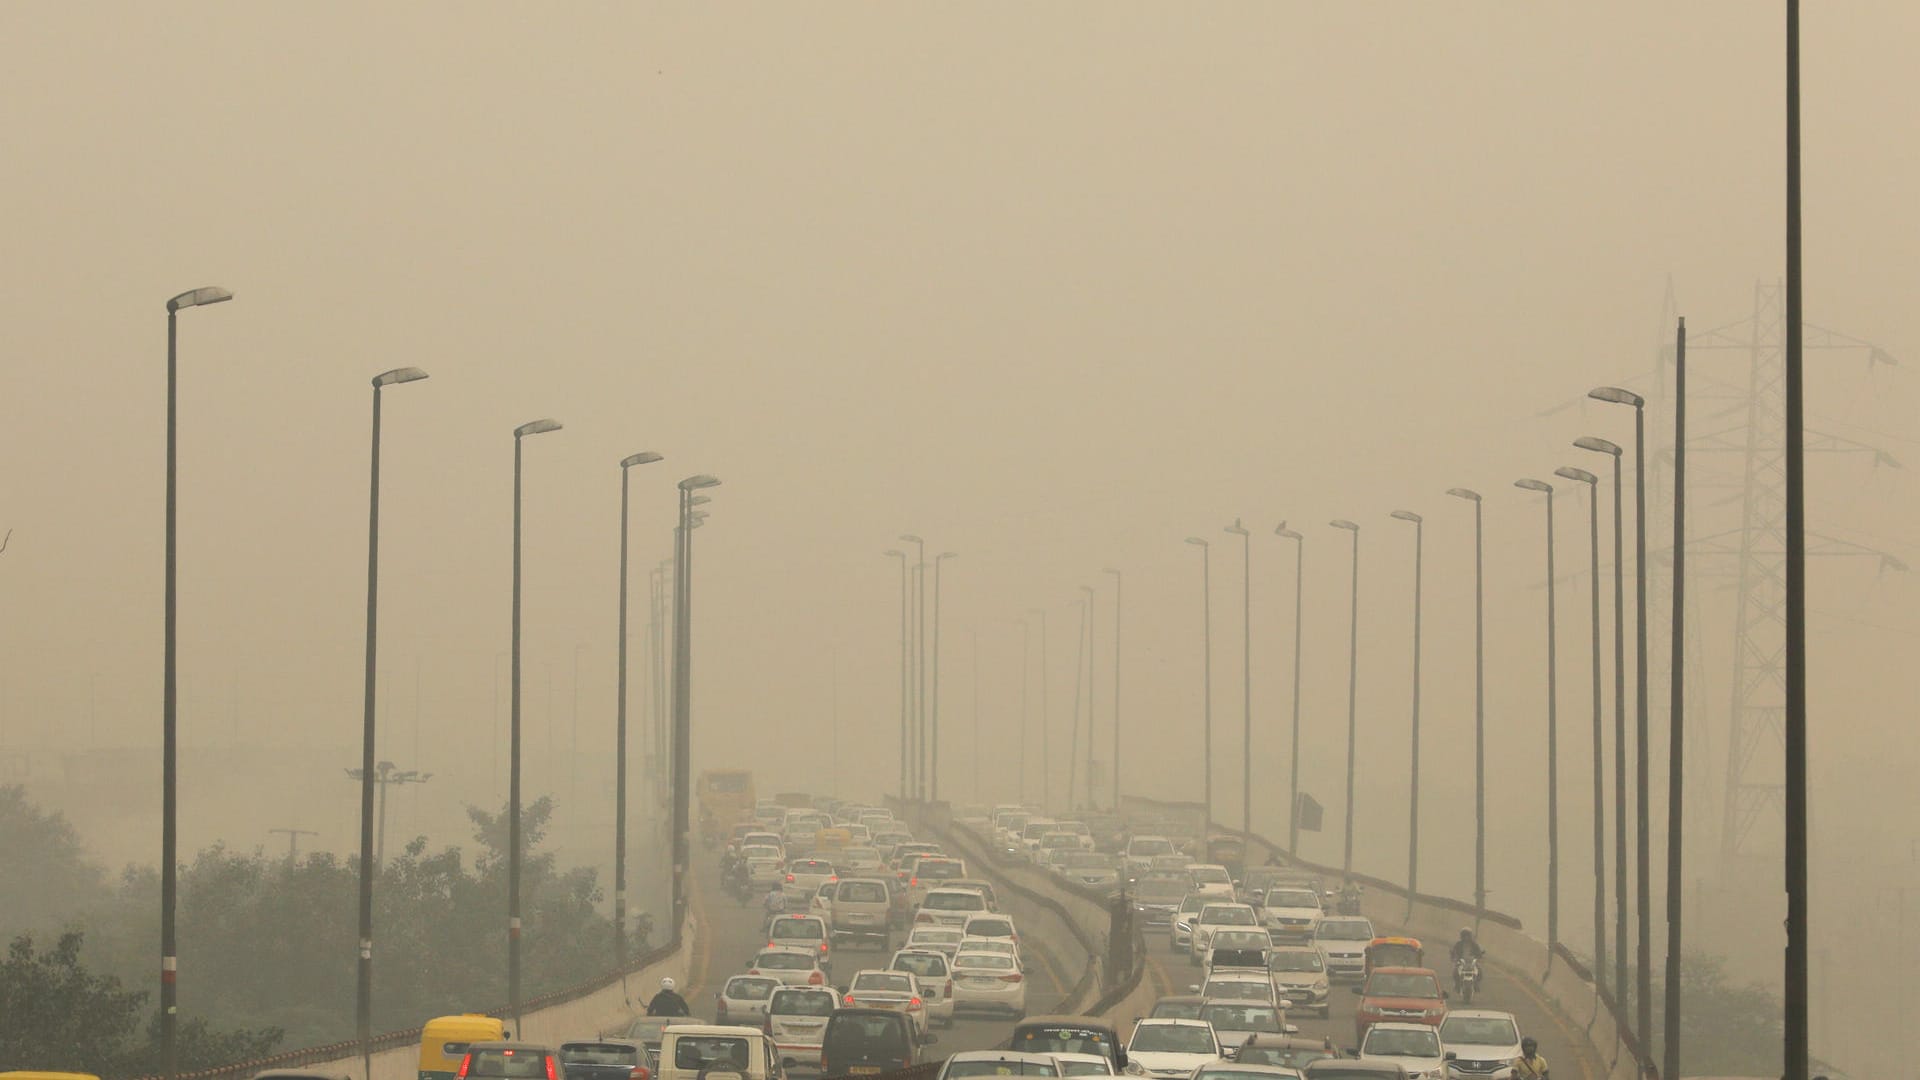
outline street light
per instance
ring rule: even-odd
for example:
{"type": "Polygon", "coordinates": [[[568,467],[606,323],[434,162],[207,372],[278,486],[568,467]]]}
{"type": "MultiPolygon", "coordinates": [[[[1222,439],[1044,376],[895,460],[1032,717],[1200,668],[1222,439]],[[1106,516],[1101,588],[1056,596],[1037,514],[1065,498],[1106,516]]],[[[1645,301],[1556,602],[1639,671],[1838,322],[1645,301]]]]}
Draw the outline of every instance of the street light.
{"type": "Polygon", "coordinates": [[[510,753],[509,807],[508,930],[508,1011],[519,1026],[521,921],[520,904],[521,866],[521,651],[522,573],[522,444],[526,437],[562,429],[562,424],[548,418],[525,423],[514,429],[513,535],[512,558],[510,753]]]}
{"type": "Polygon", "coordinates": [[[914,698],[911,727],[913,754],[911,774],[913,782],[913,798],[918,802],[926,799],[926,734],[927,712],[926,623],[925,541],[917,535],[902,534],[899,539],[916,545],[916,557],[913,569],[914,591],[914,698]]]}
{"type": "Polygon", "coordinates": [[[1591,399],[1633,407],[1635,420],[1636,544],[1636,802],[1638,818],[1636,836],[1637,985],[1636,990],[1636,1035],[1645,1045],[1651,1034],[1651,936],[1649,742],[1648,655],[1646,542],[1645,435],[1644,399],[1636,393],[1617,387],[1600,387],[1589,392],[1591,399]]]}
{"type": "Polygon", "coordinates": [[[1522,479],[1515,482],[1517,488],[1545,494],[1546,528],[1547,626],[1546,631],[1547,663],[1547,689],[1548,873],[1548,919],[1547,924],[1548,968],[1552,966],[1553,949],[1558,942],[1559,852],[1557,769],[1557,657],[1556,590],[1554,548],[1553,486],[1536,479],[1522,479]]]}
{"type": "Polygon", "coordinates": [[[1295,541],[1296,549],[1295,613],[1293,643],[1292,698],[1292,722],[1290,760],[1290,805],[1288,819],[1288,855],[1290,859],[1297,857],[1299,790],[1299,751],[1301,656],[1303,561],[1304,538],[1302,534],[1289,528],[1283,521],[1276,528],[1275,535],[1295,541]]]}
{"type": "Polygon", "coordinates": [[[1203,555],[1203,741],[1204,810],[1201,823],[1202,845],[1206,843],[1206,832],[1211,828],[1213,807],[1212,748],[1210,599],[1210,546],[1205,539],[1190,536],[1185,542],[1200,547],[1203,555]]]}
{"type": "Polygon", "coordinates": [[[1594,868],[1594,955],[1593,969],[1596,988],[1604,992],[1606,959],[1603,765],[1604,759],[1600,635],[1600,601],[1598,559],[1598,525],[1597,476],[1583,469],[1561,466],[1554,471],[1556,476],[1585,484],[1589,487],[1591,622],[1593,856],[1594,868]]]}
{"type": "Polygon", "coordinates": [[[161,1031],[163,1076],[171,1080],[175,1073],[177,947],[175,930],[177,857],[177,543],[177,312],[184,308],[209,305],[233,299],[229,291],[216,287],[204,287],[177,295],[167,301],[167,399],[164,534],[163,759],[163,805],[161,869],[161,1031]]]}
{"type": "Polygon", "coordinates": [[[906,553],[897,549],[888,549],[883,555],[900,558],[900,733],[900,772],[899,793],[903,802],[908,798],[909,788],[908,670],[907,607],[907,570],[906,553]]]}
{"type": "MultiPolygon", "coordinates": [[[[387,386],[427,379],[427,372],[417,367],[404,367],[383,372],[373,378],[369,536],[365,640],[361,798],[361,845],[359,875],[359,932],[356,1001],[357,1036],[368,1080],[371,1072],[372,892],[375,861],[374,838],[374,805],[376,725],[376,660],[379,533],[382,390],[387,386]]],[[[384,826],[384,792],[381,801],[381,819],[384,826]]],[[[384,862],[383,850],[378,861],[384,862]]]]}
{"type": "Polygon", "coordinates": [[[1087,796],[1086,807],[1090,813],[1095,807],[1094,786],[1094,735],[1096,710],[1094,649],[1097,639],[1095,631],[1095,607],[1097,592],[1093,587],[1082,585],[1081,590],[1086,594],[1087,656],[1086,674],[1087,680],[1088,722],[1086,789],[1087,796]]]}
{"type": "Polygon", "coordinates": [[[1115,581],[1113,694],[1112,713],[1113,738],[1111,797],[1111,808],[1114,813],[1119,813],[1121,796],[1120,771],[1121,737],[1120,732],[1120,676],[1123,574],[1119,569],[1108,567],[1102,572],[1113,575],[1115,581]]]}
{"type": "Polygon", "coordinates": [[[1227,533],[1240,536],[1243,541],[1243,802],[1242,838],[1244,844],[1251,836],[1251,764],[1252,760],[1251,737],[1251,716],[1250,545],[1250,533],[1237,517],[1235,523],[1223,529],[1227,533]]]}
{"type": "Polygon", "coordinates": [[[618,639],[617,659],[615,856],[614,891],[615,952],[617,965],[624,970],[627,959],[626,919],[626,847],[628,738],[627,717],[628,695],[627,687],[628,663],[627,655],[630,474],[631,467],[662,461],[662,454],[641,451],[619,461],[621,473],[618,639]]]}
{"type": "Polygon", "coordinates": [[[1038,615],[1040,619],[1040,643],[1041,647],[1040,676],[1041,722],[1041,776],[1042,782],[1041,805],[1043,812],[1046,807],[1051,774],[1049,745],[1050,741],[1048,702],[1047,616],[1045,609],[1035,608],[1028,611],[1028,615],[1038,615]]]}
{"type": "Polygon", "coordinates": [[[1451,488],[1446,494],[1470,501],[1474,504],[1475,526],[1475,736],[1475,901],[1477,915],[1485,909],[1485,880],[1484,700],[1483,601],[1483,522],[1481,496],[1468,488],[1451,488]]]}
{"type": "Polygon", "coordinates": [[[939,798],[939,757],[940,747],[939,724],[939,706],[941,563],[945,560],[959,557],[953,552],[944,552],[937,555],[934,561],[933,658],[931,705],[930,754],[930,800],[937,802],[939,798]]]}
{"type": "Polygon", "coordinates": [[[1357,634],[1358,562],[1360,526],[1350,520],[1338,519],[1330,523],[1332,527],[1352,532],[1350,631],[1350,666],[1344,839],[1343,837],[1343,882],[1351,882],[1355,788],[1357,677],[1357,634]]]}
{"type": "Polygon", "coordinates": [[[1411,732],[1409,858],[1407,894],[1410,914],[1418,889],[1417,884],[1419,816],[1422,596],[1423,588],[1423,517],[1415,512],[1397,509],[1389,514],[1392,518],[1412,523],[1416,532],[1414,578],[1411,732]]]}
{"type": "Polygon", "coordinates": [[[1615,821],[1615,1003],[1624,1018],[1627,996],[1625,949],[1627,935],[1626,860],[1626,763],[1624,612],[1622,494],[1622,448],[1614,442],[1586,435],[1574,441],[1575,447],[1611,456],[1614,467],[1614,585],[1615,821]]]}
{"type": "Polygon", "coordinates": [[[690,723],[691,701],[691,534],[706,515],[692,509],[693,492],[716,486],[721,482],[711,475],[696,474],[678,482],[679,524],[676,530],[676,603],[672,781],[673,797],[672,820],[672,913],[676,930],[683,925],[686,902],[686,877],[690,863],[690,723]]]}

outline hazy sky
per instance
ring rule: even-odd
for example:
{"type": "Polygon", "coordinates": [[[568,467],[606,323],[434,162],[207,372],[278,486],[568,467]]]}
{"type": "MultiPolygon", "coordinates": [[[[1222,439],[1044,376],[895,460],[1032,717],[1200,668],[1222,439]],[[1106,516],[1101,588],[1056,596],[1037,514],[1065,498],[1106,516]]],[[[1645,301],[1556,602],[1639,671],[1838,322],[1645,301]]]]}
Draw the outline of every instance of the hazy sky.
{"type": "MultiPolygon", "coordinates": [[[[387,396],[382,617],[384,756],[434,767],[439,822],[494,794],[496,657],[507,649],[511,428],[549,414],[567,427],[527,443],[526,628],[530,791],[581,784],[598,807],[609,769],[619,457],[646,448],[668,459],[634,473],[638,625],[647,566],[669,553],[673,480],[701,471],[724,478],[698,542],[698,763],[751,765],[786,788],[828,785],[829,658],[837,649],[842,790],[891,789],[897,716],[897,565],[880,554],[909,530],[943,551],[948,792],[972,786],[970,632],[979,634],[983,797],[1010,796],[1019,705],[1019,615],[1047,609],[1055,772],[1064,774],[1078,585],[1098,584],[1101,758],[1111,700],[1111,565],[1125,569],[1128,785],[1190,795],[1199,769],[1199,534],[1213,541],[1217,739],[1240,738],[1240,549],[1220,528],[1242,515],[1253,530],[1257,805],[1269,829],[1283,810],[1292,551],[1270,535],[1282,518],[1307,528],[1306,777],[1337,821],[1345,702],[1346,537],[1328,518],[1362,521],[1362,863],[1386,874],[1402,865],[1411,534],[1388,510],[1427,514],[1427,758],[1435,887],[1462,889],[1470,800],[1471,510],[1442,492],[1466,484],[1487,494],[1489,717],[1499,830],[1496,903],[1536,911],[1542,745],[1540,508],[1510,481],[1597,459],[1567,446],[1579,433],[1631,439],[1629,414],[1606,406],[1543,411],[1652,368],[1668,286],[1696,330],[1749,317],[1756,283],[1781,274],[1781,20],[1768,4],[1600,4],[332,5],[0,6],[0,187],[10,208],[0,277],[9,547],[0,558],[0,747],[54,751],[158,742],[165,298],[204,283],[233,288],[236,303],[182,316],[181,718],[189,748],[278,747],[340,803],[310,808],[323,846],[346,847],[354,792],[334,777],[358,755],[369,376],[408,363],[433,375],[387,396]],[[566,761],[578,662],[580,754],[566,761]]],[[[1918,363],[1914,4],[1815,5],[1805,23],[1808,318],[1918,363]]],[[[1873,859],[1911,845],[1912,717],[1915,582],[1848,559],[1815,569],[1816,826],[1873,859]]],[[[1917,458],[1913,375],[1853,352],[1813,355],[1809,406],[1822,428],[1917,458]]],[[[1915,561],[1920,513],[1905,472],[1824,458],[1814,466],[1816,527],[1915,561]]],[[[1718,822],[1733,601],[1725,577],[1701,579],[1702,827],[1718,822]]],[[[183,810],[184,844],[268,842],[255,800],[285,780],[202,768],[183,810]]],[[[1586,778],[1585,577],[1561,589],[1563,779],[1586,778]]],[[[1561,570],[1585,567],[1584,498],[1560,499],[1561,570]]],[[[1697,509],[1705,534],[1737,527],[1739,504],[1709,489],[1697,509]]],[[[1699,353],[1699,376],[1744,384],[1742,356],[1699,353]]],[[[1222,812],[1237,816],[1238,757],[1221,752],[1222,812]]],[[[1566,825],[1574,851],[1587,826],[1577,786],[1566,825]]],[[[101,848],[149,850],[145,825],[101,848]]],[[[1695,430],[1738,425],[1707,405],[1695,430]]]]}

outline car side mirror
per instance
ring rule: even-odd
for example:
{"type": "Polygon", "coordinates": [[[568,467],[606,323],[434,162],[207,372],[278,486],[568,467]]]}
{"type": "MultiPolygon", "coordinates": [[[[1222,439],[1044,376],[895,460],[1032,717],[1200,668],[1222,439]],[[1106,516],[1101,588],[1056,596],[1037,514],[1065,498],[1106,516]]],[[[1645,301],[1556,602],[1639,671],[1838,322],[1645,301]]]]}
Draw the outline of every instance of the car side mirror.
{"type": "Polygon", "coordinates": [[[1448,1052],[1444,1054],[1444,1060],[1449,1062],[1457,1060],[1457,1054],[1453,1052],[1448,1052]]]}
{"type": "Polygon", "coordinates": [[[923,1045],[933,1045],[939,1042],[938,1036],[930,1033],[925,1036],[923,1041],[923,1045]]]}
{"type": "Polygon", "coordinates": [[[1443,990],[1441,996],[1443,1001],[1449,1000],[1449,992],[1443,990]]]}
{"type": "Polygon", "coordinates": [[[1350,993],[1355,996],[1362,996],[1363,988],[1359,986],[1350,988],[1350,993]]]}

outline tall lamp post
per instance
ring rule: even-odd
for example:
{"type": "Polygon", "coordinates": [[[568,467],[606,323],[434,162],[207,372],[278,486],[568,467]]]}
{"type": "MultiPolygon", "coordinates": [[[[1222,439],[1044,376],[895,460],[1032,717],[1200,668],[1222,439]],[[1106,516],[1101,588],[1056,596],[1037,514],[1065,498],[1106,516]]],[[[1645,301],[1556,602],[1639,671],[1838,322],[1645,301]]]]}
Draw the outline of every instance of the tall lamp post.
{"type": "Polygon", "coordinates": [[[1544,481],[1524,478],[1515,482],[1517,488],[1542,493],[1545,497],[1547,606],[1546,611],[1547,697],[1548,867],[1548,920],[1547,924],[1548,970],[1552,967],[1554,947],[1558,944],[1559,858],[1557,742],[1557,635],[1553,505],[1553,487],[1544,481]]]}
{"type": "Polygon", "coordinates": [[[1591,620],[1592,747],[1594,955],[1593,969],[1595,985],[1604,992],[1606,963],[1603,763],[1604,759],[1601,658],[1600,649],[1600,605],[1597,476],[1589,471],[1573,467],[1560,467],[1555,470],[1555,476],[1586,484],[1589,488],[1591,620]]]}
{"type": "Polygon", "coordinates": [[[1251,638],[1250,608],[1251,602],[1250,581],[1250,533],[1237,518],[1234,524],[1223,529],[1227,533],[1240,536],[1243,541],[1243,739],[1242,762],[1243,767],[1242,818],[1242,830],[1243,844],[1251,835],[1251,764],[1252,760],[1251,737],[1251,638]]]}
{"type": "Polygon", "coordinates": [[[1624,1011],[1627,1004],[1626,960],[1627,918],[1626,774],[1625,665],[1622,493],[1622,448],[1613,442],[1586,435],[1574,440],[1575,447],[1611,456],[1614,467],[1614,604],[1615,804],[1615,933],[1614,1000],[1623,1023],[1627,1022],[1624,1011]]]}
{"type": "Polygon", "coordinates": [[[1203,752],[1204,808],[1201,823],[1201,844],[1205,847],[1207,830],[1211,828],[1213,817],[1212,719],[1211,708],[1211,633],[1210,610],[1210,546],[1204,538],[1190,537],[1185,541],[1202,549],[1203,559],[1203,752]]]}
{"type": "Polygon", "coordinates": [[[1030,653],[1030,625],[1023,616],[1019,621],[1022,632],[1022,647],[1019,750],[1017,754],[1017,784],[1015,804],[1025,804],[1027,790],[1025,761],[1031,743],[1029,715],[1029,690],[1031,679],[1029,663],[1030,653]]]}
{"type": "Polygon", "coordinates": [[[1349,520],[1339,519],[1330,522],[1331,526],[1352,532],[1350,627],[1350,661],[1345,813],[1343,848],[1343,881],[1351,881],[1355,787],[1357,684],[1357,634],[1358,564],[1360,525],[1349,520]]]}
{"type": "Polygon", "coordinates": [[[382,390],[387,386],[427,379],[427,373],[416,366],[386,371],[373,378],[368,564],[365,638],[363,717],[363,748],[361,772],[361,845],[359,875],[359,931],[356,1000],[357,1035],[367,1079],[371,1079],[372,897],[374,865],[374,792],[376,780],[376,660],[379,533],[382,390]]]}
{"type": "Polygon", "coordinates": [[[1109,567],[1102,572],[1113,575],[1115,586],[1114,621],[1114,647],[1112,721],[1113,740],[1112,759],[1111,810],[1115,813],[1119,813],[1121,796],[1120,773],[1121,741],[1120,678],[1123,576],[1121,570],[1109,567]]]}
{"type": "Polygon", "coordinates": [[[1469,489],[1452,487],[1446,494],[1469,501],[1474,505],[1475,527],[1475,872],[1475,896],[1476,915],[1485,910],[1485,814],[1484,747],[1483,552],[1483,521],[1481,495],[1469,489]]]}
{"type": "Polygon", "coordinates": [[[1645,424],[1644,398],[1633,392],[1615,387],[1600,387],[1588,393],[1591,399],[1633,407],[1635,420],[1636,539],[1636,808],[1638,817],[1636,839],[1637,984],[1636,989],[1636,1034],[1645,1046],[1651,1035],[1651,939],[1649,750],[1648,651],[1646,547],[1645,424]]]}
{"type": "Polygon", "coordinates": [[[1666,888],[1667,951],[1664,976],[1663,1043],[1663,1076],[1680,1076],[1682,920],[1683,912],[1684,773],[1685,511],[1686,481],[1686,321],[1681,317],[1676,328],[1675,458],[1674,462],[1670,686],[1669,777],[1666,888]]]}
{"type": "Polygon", "coordinates": [[[909,680],[907,622],[907,565],[905,552],[898,549],[889,549],[883,554],[900,559],[900,722],[899,789],[900,797],[904,802],[909,796],[910,773],[909,766],[910,741],[908,722],[909,694],[909,680]]]}
{"type": "Polygon", "coordinates": [[[939,708],[941,564],[945,560],[959,557],[953,552],[944,552],[937,555],[934,561],[933,649],[932,672],[930,751],[930,799],[937,802],[939,798],[939,774],[940,752],[939,708]]]}
{"type": "Polygon", "coordinates": [[[1415,527],[1412,663],[1410,762],[1410,817],[1409,834],[1408,909],[1410,913],[1418,892],[1417,873],[1418,863],[1420,751],[1421,653],[1423,574],[1423,517],[1409,510],[1397,510],[1390,513],[1392,518],[1412,523],[1415,527]]]}
{"type": "Polygon", "coordinates": [[[1283,522],[1276,527],[1275,535],[1295,541],[1296,551],[1295,611],[1293,641],[1292,696],[1292,713],[1290,759],[1290,805],[1288,817],[1288,858],[1297,858],[1299,794],[1299,752],[1301,657],[1303,562],[1304,537],[1301,533],[1290,528],[1283,522]]]}
{"type": "Polygon", "coordinates": [[[615,858],[614,879],[614,939],[616,964],[624,970],[627,960],[626,913],[626,855],[628,736],[627,720],[628,690],[627,626],[629,608],[628,595],[630,472],[631,467],[661,461],[662,455],[652,452],[640,452],[620,460],[621,477],[618,636],[617,656],[615,858]]]}
{"type": "Polygon", "coordinates": [[[509,750],[508,1011],[518,1028],[520,1009],[521,927],[520,887],[521,883],[521,664],[523,444],[525,437],[560,430],[560,422],[549,418],[524,423],[514,429],[513,535],[512,560],[510,746],[509,750]]]}
{"type": "Polygon", "coordinates": [[[1040,653],[1041,753],[1041,808],[1046,809],[1051,774],[1049,745],[1050,737],[1048,702],[1048,686],[1047,618],[1045,609],[1029,609],[1028,614],[1038,616],[1040,620],[1040,653]]]}
{"type": "Polygon", "coordinates": [[[679,510],[677,565],[675,636],[674,709],[672,747],[672,913],[676,935],[683,923],[686,900],[686,878],[690,864],[690,816],[691,788],[690,765],[691,663],[691,536],[705,515],[693,509],[694,492],[717,486],[721,481],[711,475],[697,474],[678,482],[679,510]]]}
{"type": "Polygon", "coordinates": [[[911,770],[913,797],[917,802],[926,799],[926,725],[927,721],[926,652],[926,596],[924,540],[917,535],[903,534],[899,539],[916,545],[916,556],[913,568],[915,625],[913,629],[915,657],[913,664],[914,697],[911,728],[913,752],[911,770]]]}
{"type": "Polygon", "coordinates": [[[1090,586],[1080,586],[1081,590],[1085,593],[1087,657],[1086,669],[1088,712],[1088,732],[1086,754],[1086,808],[1090,812],[1095,808],[1094,783],[1094,736],[1096,712],[1095,675],[1095,646],[1097,642],[1095,612],[1097,590],[1090,586]]]}
{"type": "Polygon", "coordinates": [[[177,949],[175,931],[177,856],[177,588],[176,584],[177,462],[177,312],[184,308],[206,306],[231,300],[232,293],[219,287],[204,287],[174,296],[167,301],[167,398],[164,533],[163,783],[161,878],[161,1013],[162,1073],[169,1080],[175,1075],[177,949]]]}

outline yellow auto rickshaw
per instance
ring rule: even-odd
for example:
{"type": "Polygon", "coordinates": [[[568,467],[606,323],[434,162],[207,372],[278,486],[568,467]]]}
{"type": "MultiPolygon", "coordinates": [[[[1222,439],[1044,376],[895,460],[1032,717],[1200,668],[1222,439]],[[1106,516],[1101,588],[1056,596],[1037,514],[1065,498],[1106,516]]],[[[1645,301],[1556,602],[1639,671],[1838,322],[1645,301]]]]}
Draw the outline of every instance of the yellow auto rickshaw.
{"type": "Polygon", "coordinates": [[[1423,960],[1423,944],[1419,939],[1401,936],[1383,936],[1372,939],[1364,951],[1364,973],[1370,973],[1375,967],[1403,967],[1420,968],[1425,967],[1423,960]]]}
{"type": "Polygon", "coordinates": [[[510,1037],[501,1018],[477,1013],[467,1013],[434,1018],[423,1025],[417,1080],[453,1080],[470,1044],[477,1042],[496,1041],[510,1037]]]}

